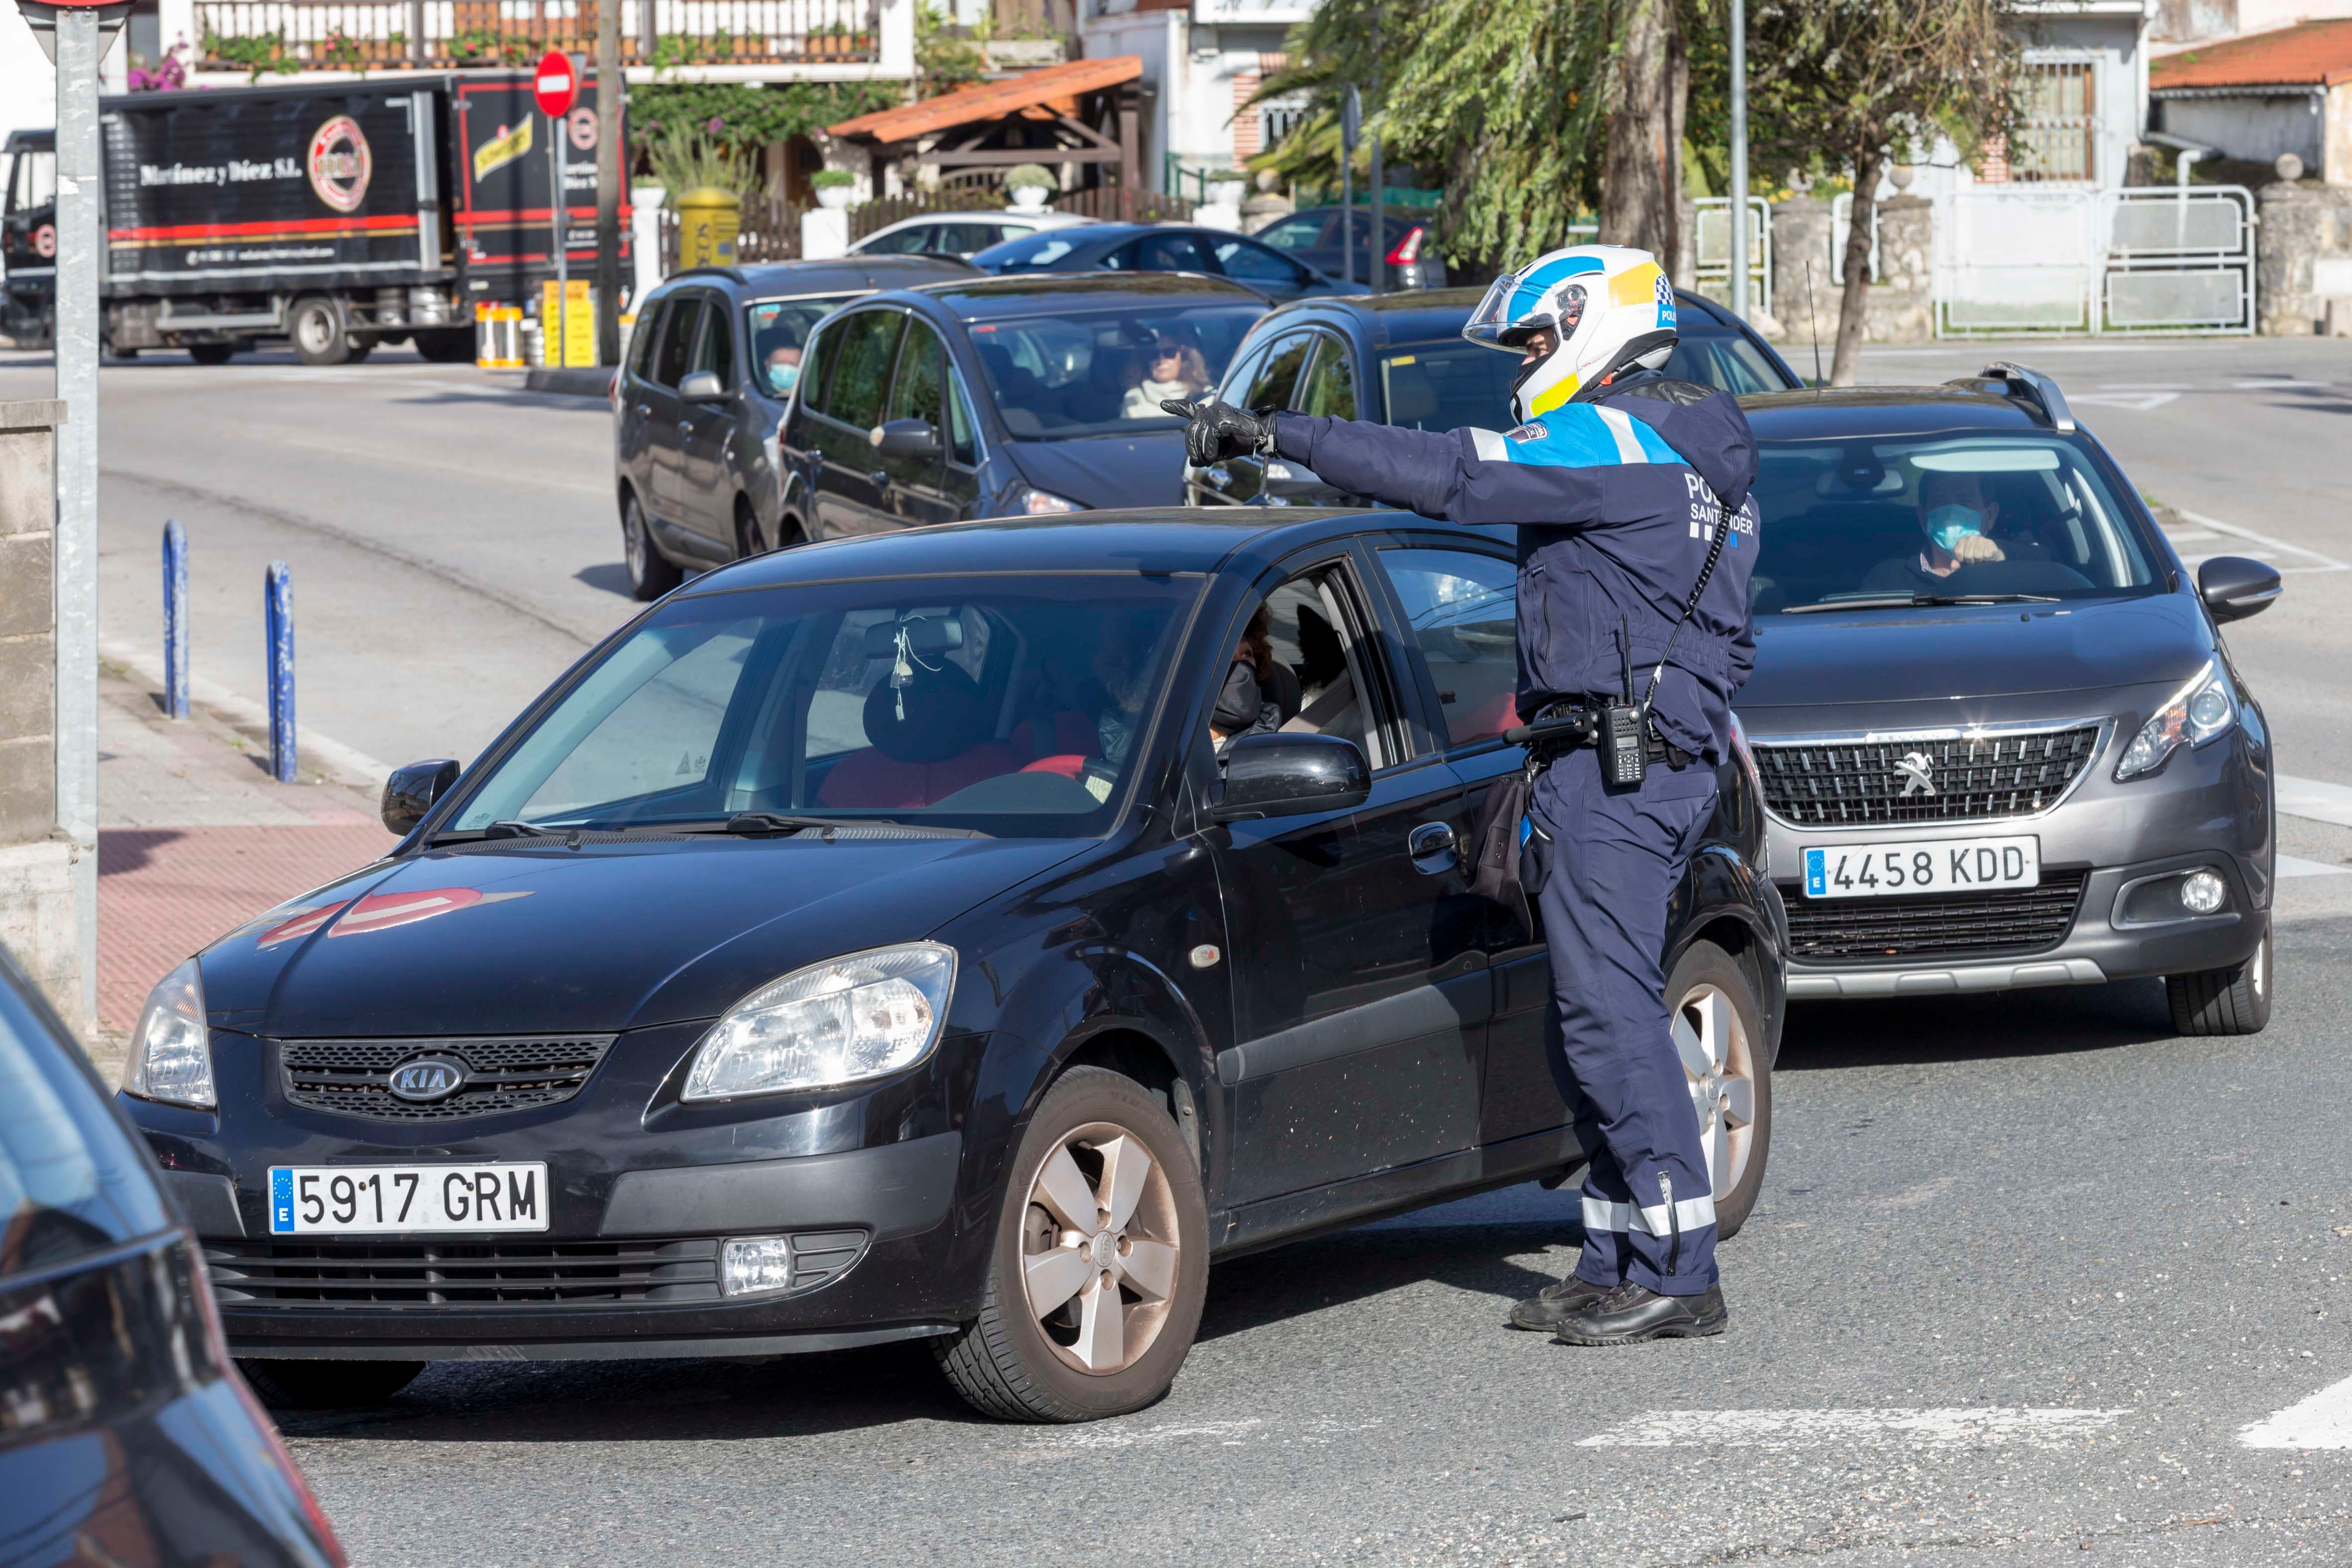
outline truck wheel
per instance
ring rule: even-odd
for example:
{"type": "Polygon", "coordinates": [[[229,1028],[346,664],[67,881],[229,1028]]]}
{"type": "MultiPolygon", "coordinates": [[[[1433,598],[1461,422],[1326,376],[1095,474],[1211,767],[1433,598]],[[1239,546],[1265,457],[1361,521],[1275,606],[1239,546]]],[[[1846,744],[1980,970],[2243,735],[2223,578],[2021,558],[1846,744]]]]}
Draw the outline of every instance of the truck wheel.
{"type": "Polygon", "coordinates": [[[228,363],[240,346],[235,342],[198,342],[187,344],[186,349],[192,360],[198,365],[215,366],[228,363]]]}
{"type": "Polygon", "coordinates": [[[2266,921],[2254,953],[2241,963],[2224,969],[2167,976],[2164,984],[2176,1033],[2189,1037],[2256,1034],[2267,1026],[2272,1008],[2272,936],[2266,921]]]}
{"type": "Polygon", "coordinates": [[[438,363],[469,363],[476,359],[476,334],[469,329],[458,328],[415,331],[412,336],[412,343],[421,357],[429,362],[438,363]]]}
{"type": "Polygon", "coordinates": [[[352,356],[352,346],[341,301],[331,296],[316,294],[305,296],[296,301],[288,318],[287,333],[300,361],[307,365],[321,366],[345,363],[352,356]]]}
{"type": "Polygon", "coordinates": [[[931,1342],[941,1368],[957,1391],[980,1412],[1005,1420],[1073,1422],[1122,1415],[1155,1402],[1169,1389],[1192,1342],[1205,1298],[1209,1265],[1204,1194],[1195,1156],[1160,1097],[1120,1073],[1078,1066],[1054,1083],[1038,1108],[1014,1157],[999,1214],[980,1316],[954,1336],[931,1342]]]}

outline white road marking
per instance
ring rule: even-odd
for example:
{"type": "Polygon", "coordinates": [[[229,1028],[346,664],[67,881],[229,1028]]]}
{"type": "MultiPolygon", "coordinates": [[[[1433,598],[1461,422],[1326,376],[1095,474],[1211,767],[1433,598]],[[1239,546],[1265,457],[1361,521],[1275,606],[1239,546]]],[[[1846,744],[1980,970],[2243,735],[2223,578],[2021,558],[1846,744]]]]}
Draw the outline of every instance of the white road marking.
{"type": "Polygon", "coordinates": [[[2209,530],[2178,530],[2167,531],[2166,537],[2177,546],[2185,542],[2209,541],[2221,536],[2209,530]]]}
{"type": "Polygon", "coordinates": [[[1172,1442],[1213,1442],[1223,1447],[1270,1442],[1322,1445],[1336,1437],[1378,1427],[1381,1421],[1346,1422],[1327,1418],[1272,1424],[1254,1417],[1225,1421],[1157,1424],[1153,1426],[1124,1427],[1107,1423],[1034,1435],[1028,1440],[1031,1447],[1115,1449],[1158,1446],[1172,1442]]]}
{"type": "Polygon", "coordinates": [[[2183,510],[2179,513],[2183,519],[2202,528],[2232,537],[2272,547],[2308,560],[2315,563],[2305,565],[2288,564],[2280,568],[2283,574],[2327,572],[2352,570],[2352,565],[2318,552],[2206,516],[2183,510]]]}
{"type": "Polygon", "coordinates": [[[2182,394],[2177,390],[2141,390],[2131,392],[2093,392],[2074,395],[2069,401],[2074,405],[2109,407],[2142,412],[2150,411],[2178,399],[2182,394]]]}
{"type": "Polygon", "coordinates": [[[2010,1445],[2046,1448],[2070,1447],[2101,1433],[2129,1410],[2013,1407],[1649,1411],[1579,1442],[1582,1447],[1716,1447],[1787,1448],[1851,1446],[1923,1447],[1970,1447],[2010,1445]]]}
{"type": "Polygon", "coordinates": [[[2262,561],[2273,560],[2275,552],[2268,550],[2242,549],[2242,550],[2183,554],[2182,563],[2192,572],[2203,562],[2220,555],[2230,555],[2234,557],[2262,561]]]}
{"type": "Polygon", "coordinates": [[[2325,863],[2281,854],[2276,857],[2275,875],[2281,879],[2344,875],[2352,875],[2352,867],[2325,863]]]}
{"type": "MultiPolygon", "coordinates": [[[[296,727],[298,761],[311,771],[336,777],[339,783],[372,790],[381,787],[392,770],[390,765],[299,722],[296,727]]],[[[214,710],[236,722],[268,729],[270,718],[267,705],[243,696],[193,670],[188,677],[191,701],[214,710]]],[[[164,676],[161,654],[113,639],[100,639],[100,657],[127,668],[143,682],[157,691],[163,690],[164,676]]]]}
{"type": "Polygon", "coordinates": [[[2134,383],[2130,384],[2102,384],[2100,390],[2113,392],[2151,392],[2159,391],[2180,392],[2197,390],[2196,384],[2134,383]]]}
{"type": "Polygon", "coordinates": [[[2249,1447],[2296,1449],[2352,1449],[2352,1378],[2347,1378],[2241,1430],[2240,1442],[2249,1447]]]}
{"type": "Polygon", "coordinates": [[[2352,787],[2319,781],[2280,775],[2275,779],[2277,810],[2287,815],[2343,826],[2352,826],[2352,787]]]}
{"type": "Polygon", "coordinates": [[[2233,382],[2233,390],[2324,389],[2332,384],[2293,377],[2263,377],[2243,379],[2233,382]]]}

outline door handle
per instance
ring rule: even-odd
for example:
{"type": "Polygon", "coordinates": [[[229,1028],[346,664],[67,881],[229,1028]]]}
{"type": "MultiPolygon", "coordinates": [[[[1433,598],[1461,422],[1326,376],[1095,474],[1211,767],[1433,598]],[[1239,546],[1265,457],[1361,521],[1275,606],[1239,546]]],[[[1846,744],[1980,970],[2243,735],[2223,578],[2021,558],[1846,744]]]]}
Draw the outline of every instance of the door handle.
{"type": "Polygon", "coordinates": [[[1407,852],[1416,869],[1425,875],[1438,875],[1454,869],[1459,863],[1456,836],[1453,826],[1449,822],[1438,821],[1418,825],[1408,835],[1407,852]]]}

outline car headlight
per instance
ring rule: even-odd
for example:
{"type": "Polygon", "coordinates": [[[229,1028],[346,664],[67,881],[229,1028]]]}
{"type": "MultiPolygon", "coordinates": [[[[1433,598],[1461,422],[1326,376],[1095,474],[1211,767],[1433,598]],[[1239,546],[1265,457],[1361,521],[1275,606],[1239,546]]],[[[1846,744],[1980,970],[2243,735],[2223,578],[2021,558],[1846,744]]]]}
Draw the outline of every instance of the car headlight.
{"type": "Polygon", "coordinates": [[[202,1109],[213,1109],[216,1103],[199,963],[192,958],[167,974],[150,993],[131,1040],[121,1086],[125,1092],[150,1100],[202,1109]]]}
{"type": "Polygon", "coordinates": [[[1055,494],[1033,488],[1024,488],[1018,492],[1018,500],[1024,511],[1029,515],[1045,515],[1072,512],[1086,509],[1078,503],[1055,494]]]}
{"type": "Polygon", "coordinates": [[[901,1071],[927,1057],[941,1032],[957,963],[954,950],[938,942],[919,942],[850,954],[796,971],[757,990],[730,1008],[706,1037],[688,1074],[680,1099],[690,1101],[838,1086],[901,1071]]]}
{"type": "Polygon", "coordinates": [[[2200,747],[2227,732],[2237,718],[2227,673],[2213,660],[2144,723],[2117,765],[2114,777],[2119,782],[2157,773],[2180,746],[2200,747]]]}

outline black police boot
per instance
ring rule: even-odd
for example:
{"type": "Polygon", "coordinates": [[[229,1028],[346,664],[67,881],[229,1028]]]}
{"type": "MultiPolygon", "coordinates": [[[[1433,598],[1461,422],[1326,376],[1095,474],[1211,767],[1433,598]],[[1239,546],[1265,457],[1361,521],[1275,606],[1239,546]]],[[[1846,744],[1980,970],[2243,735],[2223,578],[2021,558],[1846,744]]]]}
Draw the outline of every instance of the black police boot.
{"type": "Polygon", "coordinates": [[[1507,1322],[1516,1329],[1547,1332],[1556,1331],[1569,1316],[1617,1289],[1615,1285],[1596,1284],[1573,1274],[1560,1283],[1546,1288],[1538,1295],[1514,1304],[1507,1322]]]}
{"type": "Polygon", "coordinates": [[[1567,1315],[1554,1331],[1560,1342],[1587,1346],[1629,1345],[1657,1338],[1710,1336],[1723,1333],[1728,1316],[1719,1284],[1696,1296],[1664,1296],[1630,1281],[1567,1315]]]}

